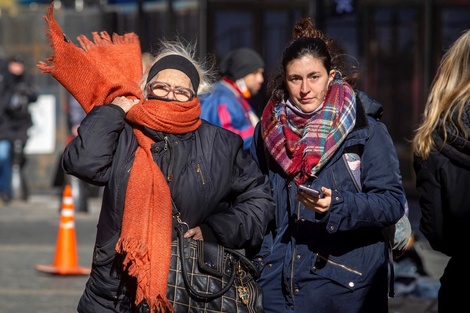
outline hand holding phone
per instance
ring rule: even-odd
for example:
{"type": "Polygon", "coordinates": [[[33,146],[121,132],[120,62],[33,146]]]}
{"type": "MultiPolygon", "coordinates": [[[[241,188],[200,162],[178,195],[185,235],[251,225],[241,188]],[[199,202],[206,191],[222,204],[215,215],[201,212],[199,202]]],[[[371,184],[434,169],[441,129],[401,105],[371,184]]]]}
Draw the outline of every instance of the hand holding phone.
{"type": "Polygon", "coordinates": [[[320,192],[319,191],[308,187],[303,185],[299,185],[299,191],[305,192],[306,193],[311,196],[319,198],[318,197],[320,196],[320,192]]]}

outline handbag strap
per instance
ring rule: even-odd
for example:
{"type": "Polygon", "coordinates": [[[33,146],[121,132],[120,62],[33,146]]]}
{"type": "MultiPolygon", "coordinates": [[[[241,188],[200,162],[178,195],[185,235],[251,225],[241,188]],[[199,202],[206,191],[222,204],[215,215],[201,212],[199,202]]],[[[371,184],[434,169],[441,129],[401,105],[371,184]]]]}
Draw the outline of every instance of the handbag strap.
{"type": "Polygon", "coordinates": [[[226,293],[232,286],[235,280],[236,268],[239,262],[238,259],[233,257],[233,251],[224,248],[224,252],[225,251],[229,253],[229,262],[231,266],[230,270],[228,271],[230,274],[228,281],[225,286],[218,291],[213,293],[206,293],[200,292],[193,287],[188,278],[187,274],[187,270],[185,267],[185,263],[183,259],[185,247],[184,241],[191,239],[184,238],[183,233],[184,235],[183,226],[189,227],[186,223],[182,221],[180,217],[180,213],[172,198],[172,209],[173,217],[176,219],[177,223],[176,229],[178,238],[179,259],[180,259],[182,277],[184,282],[190,293],[199,298],[204,299],[214,299],[219,297],[226,293]]]}
{"type": "MultiPolygon", "coordinates": [[[[243,254],[236,250],[224,247],[224,250],[228,252],[234,256],[242,263],[252,276],[255,279],[259,278],[259,271],[255,265],[243,254]]],[[[177,222],[177,232],[179,227],[184,235],[184,231],[182,229],[184,225],[188,228],[189,228],[188,224],[182,221],[180,216],[181,214],[176,206],[172,198],[172,214],[175,219],[177,222]]]]}

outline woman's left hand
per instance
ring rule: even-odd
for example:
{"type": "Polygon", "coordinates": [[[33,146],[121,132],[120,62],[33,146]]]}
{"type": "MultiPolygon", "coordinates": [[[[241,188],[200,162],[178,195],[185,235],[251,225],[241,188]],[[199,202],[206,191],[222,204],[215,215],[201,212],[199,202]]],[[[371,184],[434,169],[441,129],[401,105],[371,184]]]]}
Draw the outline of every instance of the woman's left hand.
{"type": "Polygon", "coordinates": [[[331,202],[331,197],[332,193],[331,189],[325,188],[327,187],[322,187],[321,190],[323,194],[323,197],[315,197],[311,196],[304,192],[301,192],[297,194],[297,198],[305,207],[318,213],[325,213],[329,209],[331,202]]]}
{"type": "Polygon", "coordinates": [[[185,233],[184,234],[184,238],[191,238],[195,240],[203,240],[203,237],[201,229],[198,225],[197,227],[190,229],[185,233]]]}

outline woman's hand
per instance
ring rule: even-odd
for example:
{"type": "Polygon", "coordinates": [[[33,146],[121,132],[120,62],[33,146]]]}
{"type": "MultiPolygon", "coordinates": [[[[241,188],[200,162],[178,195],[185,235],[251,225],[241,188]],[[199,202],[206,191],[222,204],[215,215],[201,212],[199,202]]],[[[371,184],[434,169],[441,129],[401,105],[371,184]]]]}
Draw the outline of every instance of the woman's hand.
{"type": "Polygon", "coordinates": [[[202,232],[199,226],[196,227],[191,229],[190,229],[184,234],[184,238],[191,238],[195,240],[203,240],[203,237],[202,232]]]}
{"type": "Polygon", "coordinates": [[[315,197],[311,196],[304,192],[300,192],[297,194],[297,198],[305,207],[318,213],[325,213],[329,209],[331,202],[331,197],[332,193],[331,189],[325,188],[327,187],[322,187],[321,190],[323,194],[323,197],[315,197]]]}
{"type": "Polygon", "coordinates": [[[112,104],[114,104],[122,108],[126,114],[135,104],[139,103],[140,100],[138,99],[129,99],[123,96],[119,96],[121,97],[116,97],[112,102],[112,104]]]}

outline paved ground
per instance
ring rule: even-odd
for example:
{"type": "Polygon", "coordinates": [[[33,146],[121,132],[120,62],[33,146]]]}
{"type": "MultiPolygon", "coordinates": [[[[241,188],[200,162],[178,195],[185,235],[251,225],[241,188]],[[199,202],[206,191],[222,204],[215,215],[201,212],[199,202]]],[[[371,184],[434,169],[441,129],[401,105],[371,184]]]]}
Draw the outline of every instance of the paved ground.
{"type": "MultiPolygon", "coordinates": [[[[15,201],[6,206],[0,206],[0,313],[59,313],[76,312],[76,306],[82,292],[88,275],[72,276],[59,276],[37,271],[36,264],[52,265],[56,249],[56,242],[60,217],[61,196],[48,192],[44,194],[31,195],[27,202],[15,201]]],[[[99,199],[93,198],[89,201],[88,212],[76,212],[75,216],[78,258],[79,266],[84,267],[90,266],[99,208],[99,199]]],[[[436,298],[398,297],[390,300],[390,313],[412,313],[437,312],[436,298]]],[[[445,260],[440,256],[431,252],[424,244],[422,253],[426,259],[426,266],[437,278],[442,271],[445,260]]],[[[410,203],[410,208],[412,215],[412,226],[416,227],[415,204],[410,203]]]]}

